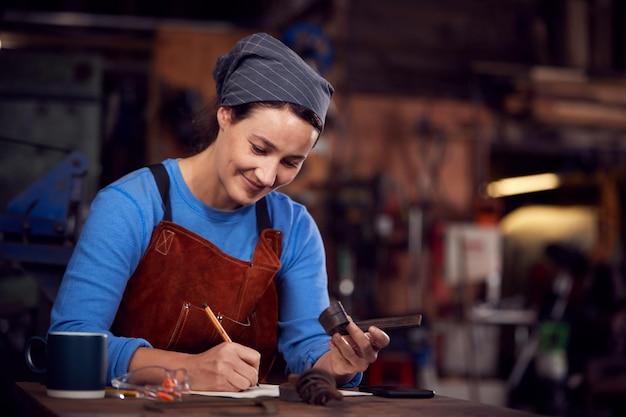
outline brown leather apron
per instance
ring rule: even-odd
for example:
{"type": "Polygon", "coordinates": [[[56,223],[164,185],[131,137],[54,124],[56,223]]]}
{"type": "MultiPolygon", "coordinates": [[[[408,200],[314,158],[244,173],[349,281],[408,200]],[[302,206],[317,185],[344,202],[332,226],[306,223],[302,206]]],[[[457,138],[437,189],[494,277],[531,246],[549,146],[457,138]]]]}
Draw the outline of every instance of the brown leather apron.
{"type": "Polygon", "coordinates": [[[268,374],[276,353],[278,310],[277,293],[274,277],[280,267],[280,260],[282,236],[280,231],[271,229],[265,198],[256,204],[257,225],[259,236],[251,261],[246,262],[227,255],[208,240],[172,222],[169,194],[169,178],[164,166],[160,164],[150,167],[159,187],[165,210],[164,218],[153,231],[149,245],[135,272],[129,280],[111,330],[115,335],[147,339],[155,348],[191,353],[203,352],[223,341],[201,306],[207,303],[216,315],[222,316],[221,324],[233,341],[250,347],[261,352],[260,380],[268,374]]]}

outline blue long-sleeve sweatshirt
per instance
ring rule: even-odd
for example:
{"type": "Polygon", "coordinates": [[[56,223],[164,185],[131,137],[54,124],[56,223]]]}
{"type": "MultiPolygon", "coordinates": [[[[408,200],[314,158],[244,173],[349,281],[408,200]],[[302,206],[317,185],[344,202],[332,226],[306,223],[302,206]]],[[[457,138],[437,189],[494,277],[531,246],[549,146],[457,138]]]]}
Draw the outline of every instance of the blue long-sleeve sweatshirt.
{"type": "MultiPolygon", "coordinates": [[[[146,167],[128,174],[100,191],[91,205],[90,212],[68,266],[52,310],[50,331],[97,331],[108,333],[108,380],[127,372],[131,356],[138,347],[152,347],[147,340],[115,336],[109,331],[114,319],[128,280],[132,275],[149,243],[152,232],[163,216],[162,201],[152,174],[146,167]]],[[[319,313],[329,305],[324,249],[317,226],[305,208],[280,192],[271,192],[267,197],[269,215],[274,228],[283,231],[282,265],[276,276],[279,296],[279,351],[284,355],[289,372],[300,373],[313,365],[321,355],[329,350],[329,340],[318,321],[319,313]]],[[[245,206],[233,211],[222,211],[207,206],[195,197],[184,182],[177,160],[169,159],[163,162],[170,176],[170,197],[174,222],[204,237],[229,255],[247,261],[251,259],[257,240],[255,205],[245,206]]],[[[359,373],[347,386],[357,385],[362,377],[359,373]]]]}

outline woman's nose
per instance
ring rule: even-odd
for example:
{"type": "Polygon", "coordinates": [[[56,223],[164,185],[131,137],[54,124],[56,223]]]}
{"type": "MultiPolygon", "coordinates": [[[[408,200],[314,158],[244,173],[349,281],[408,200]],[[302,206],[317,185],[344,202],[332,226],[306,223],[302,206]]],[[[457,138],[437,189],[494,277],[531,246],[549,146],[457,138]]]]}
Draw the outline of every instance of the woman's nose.
{"type": "Polygon", "coordinates": [[[266,187],[270,187],[274,186],[276,180],[277,172],[277,164],[272,162],[273,163],[267,163],[259,167],[255,170],[255,174],[259,182],[266,187]]]}

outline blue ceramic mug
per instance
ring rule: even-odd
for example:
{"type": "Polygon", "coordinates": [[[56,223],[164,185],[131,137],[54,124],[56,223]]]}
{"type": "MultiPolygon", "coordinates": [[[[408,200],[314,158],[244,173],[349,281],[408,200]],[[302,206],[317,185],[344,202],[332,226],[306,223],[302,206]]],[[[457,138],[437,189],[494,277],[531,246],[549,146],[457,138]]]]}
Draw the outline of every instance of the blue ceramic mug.
{"type": "Polygon", "coordinates": [[[61,331],[48,333],[47,340],[39,337],[32,337],[24,350],[27,364],[33,372],[46,373],[47,394],[52,397],[63,398],[104,398],[105,392],[107,369],[107,334],[91,332],[66,332],[61,331]],[[34,343],[41,343],[45,345],[47,367],[43,368],[36,365],[33,360],[31,353],[34,343]]]}

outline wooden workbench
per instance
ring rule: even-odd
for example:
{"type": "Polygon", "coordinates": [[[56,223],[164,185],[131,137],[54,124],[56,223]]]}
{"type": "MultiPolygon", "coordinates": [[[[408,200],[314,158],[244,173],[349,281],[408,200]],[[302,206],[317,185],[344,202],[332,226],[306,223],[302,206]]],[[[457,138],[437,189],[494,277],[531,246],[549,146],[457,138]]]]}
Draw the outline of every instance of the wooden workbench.
{"type": "Polygon", "coordinates": [[[364,397],[349,397],[328,406],[316,406],[299,403],[286,402],[275,399],[265,399],[265,408],[252,405],[252,400],[242,400],[193,396],[185,397],[185,401],[198,403],[196,408],[168,409],[162,412],[145,409],[146,402],[154,404],[154,401],[139,399],[127,399],[123,400],[112,398],[93,400],[75,400],[59,399],[47,397],[44,386],[36,383],[20,382],[15,385],[15,400],[19,415],[43,417],[113,416],[117,415],[126,417],[137,416],[177,415],[192,416],[218,416],[225,415],[243,417],[265,415],[288,416],[347,416],[362,417],[366,416],[405,417],[415,416],[424,417],[436,416],[441,417],[466,416],[477,417],[530,417],[535,415],[529,413],[446,397],[438,396],[432,399],[390,399],[372,396],[364,397]]]}

